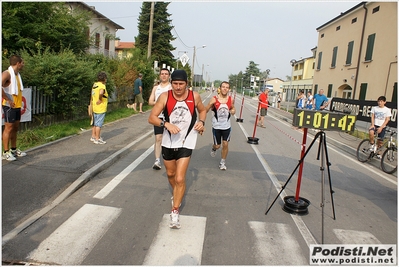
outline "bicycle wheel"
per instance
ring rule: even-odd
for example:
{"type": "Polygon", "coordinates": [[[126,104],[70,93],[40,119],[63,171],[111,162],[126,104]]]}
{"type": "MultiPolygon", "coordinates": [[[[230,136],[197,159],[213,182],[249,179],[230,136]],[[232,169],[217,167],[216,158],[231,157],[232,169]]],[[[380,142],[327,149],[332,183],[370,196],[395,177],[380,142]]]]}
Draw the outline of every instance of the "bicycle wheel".
{"type": "Polygon", "coordinates": [[[395,147],[387,149],[386,149],[383,154],[381,160],[381,167],[383,171],[389,174],[390,174],[394,173],[397,169],[397,159],[398,161],[397,154],[397,148],[395,147]]]}
{"type": "Polygon", "coordinates": [[[369,150],[370,146],[369,140],[367,139],[363,139],[365,140],[361,141],[357,149],[357,159],[361,162],[365,162],[370,159],[371,155],[371,151],[369,150]]]}

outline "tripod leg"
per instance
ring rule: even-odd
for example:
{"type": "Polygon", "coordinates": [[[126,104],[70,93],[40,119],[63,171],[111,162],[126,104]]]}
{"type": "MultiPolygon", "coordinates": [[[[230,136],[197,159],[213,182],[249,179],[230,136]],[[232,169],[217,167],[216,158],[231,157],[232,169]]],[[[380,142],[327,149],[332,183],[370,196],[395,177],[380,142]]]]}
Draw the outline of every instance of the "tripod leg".
{"type": "Polygon", "coordinates": [[[320,132],[318,132],[315,136],[313,140],[307,149],[305,153],[301,159],[299,161],[297,165],[286,182],[282,187],[280,191],[270,206],[267,210],[265,214],[266,216],[267,214],[276,201],[281,194],[283,190],[284,190],[286,186],[289,182],[293,175],[299,167],[300,165],[303,161],[311,148],[320,134],[322,133],[320,132]]]}
{"type": "Polygon", "coordinates": [[[329,160],[327,148],[326,138],[324,135],[324,138],[323,143],[325,152],[326,160],[327,169],[329,182],[330,189],[330,193],[332,205],[333,215],[334,220],[336,219],[335,210],[334,202],[333,193],[335,193],[332,188],[332,183],[331,179],[330,168],[331,164],[329,160]]]}

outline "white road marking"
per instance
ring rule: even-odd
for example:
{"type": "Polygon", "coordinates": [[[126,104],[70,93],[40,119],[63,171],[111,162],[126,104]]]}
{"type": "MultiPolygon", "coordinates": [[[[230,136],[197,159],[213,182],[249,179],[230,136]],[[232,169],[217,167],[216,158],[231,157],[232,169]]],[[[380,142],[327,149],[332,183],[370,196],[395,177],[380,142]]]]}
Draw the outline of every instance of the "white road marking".
{"type": "Polygon", "coordinates": [[[251,221],[248,224],[255,234],[256,238],[257,258],[259,262],[256,264],[263,265],[271,265],[269,264],[286,266],[293,265],[307,265],[308,263],[302,253],[300,246],[292,232],[291,228],[288,225],[279,223],[270,223],[251,221]]]}
{"type": "Polygon", "coordinates": [[[87,204],[81,208],[59,227],[39,245],[37,249],[33,250],[28,257],[30,259],[38,262],[63,265],[79,265],[85,258],[121,213],[121,209],[117,208],[87,204]]]}
{"type": "Polygon", "coordinates": [[[180,215],[181,229],[169,229],[170,214],[165,214],[162,219],[159,225],[158,231],[154,240],[151,245],[142,265],[161,266],[184,265],[188,266],[197,265],[201,265],[202,252],[205,233],[206,221],[206,217],[188,216],[180,215]]]}
{"type": "MultiPolygon", "coordinates": [[[[311,244],[318,244],[318,243],[304,222],[300,217],[296,215],[290,214],[297,227],[308,246],[309,248],[311,244]]],[[[279,192],[280,192],[282,187],[279,182],[277,178],[274,174],[272,170],[265,160],[260,152],[255,145],[251,145],[252,148],[256,154],[259,160],[263,166],[265,170],[273,184],[278,193],[279,192]]],[[[246,131],[240,123],[239,125],[240,127],[246,137],[248,137],[248,135],[246,131]]],[[[280,194],[280,198],[283,200],[286,195],[285,191],[284,191],[280,194]]]]}
{"type": "Polygon", "coordinates": [[[24,221],[15,228],[8,233],[2,237],[2,244],[3,246],[12,239],[25,229],[43,216],[67,198],[86,182],[89,178],[93,176],[100,170],[109,166],[114,161],[112,160],[116,158],[125,151],[129,149],[134,145],[139,142],[154,132],[151,130],[121,149],[116,152],[110,156],[100,162],[85,172],[76,180],[51,203],[24,221]]]}
{"type": "Polygon", "coordinates": [[[93,197],[95,198],[102,199],[106,197],[121,181],[139,165],[149,154],[151,154],[154,149],[153,145],[149,148],[134,161],[115,177],[101,190],[93,197]]]}
{"type": "Polygon", "coordinates": [[[364,231],[345,230],[343,229],[333,229],[333,231],[338,239],[344,244],[381,244],[381,243],[375,236],[368,232],[364,231]]]}

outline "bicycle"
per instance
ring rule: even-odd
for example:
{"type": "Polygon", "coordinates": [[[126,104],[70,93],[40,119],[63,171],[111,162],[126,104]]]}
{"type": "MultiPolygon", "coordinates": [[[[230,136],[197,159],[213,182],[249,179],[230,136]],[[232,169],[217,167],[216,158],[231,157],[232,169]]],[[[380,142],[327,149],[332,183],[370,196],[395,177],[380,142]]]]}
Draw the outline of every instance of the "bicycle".
{"type": "Polygon", "coordinates": [[[376,145],[371,146],[369,139],[365,139],[361,141],[357,149],[357,159],[361,162],[371,161],[370,160],[375,157],[381,160],[381,167],[383,171],[389,174],[394,173],[397,169],[397,146],[395,141],[393,137],[396,133],[395,131],[386,129],[386,132],[390,134],[389,138],[385,138],[385,141],[379,149],[376,145]],[[381,156],[380,152],[385,149],[381,156]]]}

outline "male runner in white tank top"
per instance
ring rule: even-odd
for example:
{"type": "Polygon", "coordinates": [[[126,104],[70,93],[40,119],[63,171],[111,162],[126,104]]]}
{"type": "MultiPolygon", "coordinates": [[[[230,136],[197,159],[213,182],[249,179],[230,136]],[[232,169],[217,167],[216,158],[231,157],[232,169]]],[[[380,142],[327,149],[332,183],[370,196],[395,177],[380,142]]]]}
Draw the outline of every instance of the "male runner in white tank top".
{"type": "Polygon", "coordinates": [[[228,144],[230,140],[231,134],[231,116],[235,114],[235,108],[230,95],[229,97],[230,85],[228,82],[225,81],[220,84],[220,91],[218,95],[211,98],[209,103],[206,108],[207,112],[212,109],[213,113],[212,122],[213,144],[211,150],[211,156],[215,157],[217,149],[219,149],[222,143],[221,160],[219,166],[220,170],[226,170],[225,160],[226,160],[228,152],[228,144]]]}
{"type": "Polygon", "coordinates": [[[180,228],[179,215],[179,208],[185,193],[186,184],[185,181],[186,173],[191,158],[192,150],[195,148],[197,135],[203,133],[206,116],[206,110],[198,93],[187,89],[187,73],[183,70],[175,70],[171,76],[172,89],[160,95],[152,110],[148,119],[149,123],[155,126],[164,127],[162,146],[162,152],[168,180],[173,190],[172,209],[170,217],[171,221],[169,226],[172,228],[180,228]],[[165,121],[158,117],[164,111],[165,121]],[[197,122],[197,111],[199,120],[197,122]]]}
{"type": "MultiPolygon", "coordinates": [[[[149,105],[154,106],[159,96],[164,92],[166,92],[172,88],[170,83],[169,81],[170,75],[170,71],[166,68],[162,68],[160,72],[160,77],[159,75],[160,82],[159,84],[153,87],[149,100],[149,105]]],[[[160,158],[161,152],[161,145],[162,137],[164,129],[163,127],[155,126],[154,124],[154,129],[155,141],[154,145],[155,161],[153,165],[153,169],[158,170],[162,169],[161,168],[161,162],[160,158]]],[[[162,112],[159,116],[159,118],[163,120],[164,116],[162,112]]]]}

